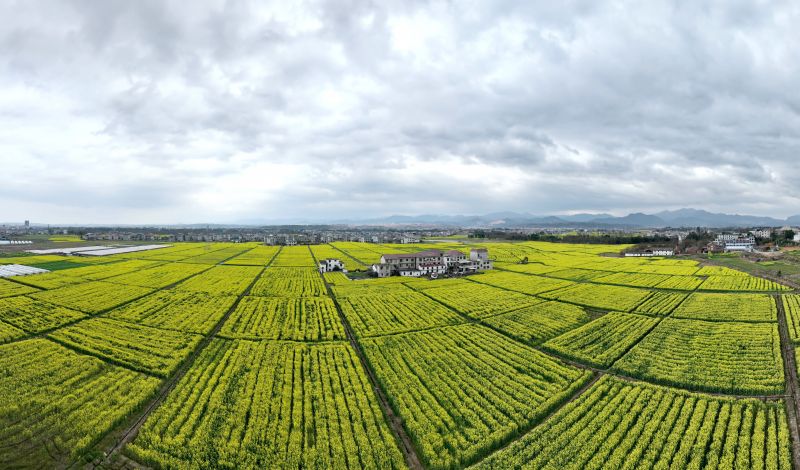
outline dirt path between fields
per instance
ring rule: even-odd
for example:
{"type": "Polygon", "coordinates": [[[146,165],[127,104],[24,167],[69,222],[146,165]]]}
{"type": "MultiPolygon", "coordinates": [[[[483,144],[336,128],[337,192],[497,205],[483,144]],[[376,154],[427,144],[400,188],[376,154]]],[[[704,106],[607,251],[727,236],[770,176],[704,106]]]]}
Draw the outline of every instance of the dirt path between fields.
{"type": "Polygon", "coordinates": [[[800,391],[798,385],[798,376],[795,352],[789,335],[785,309],[784,309],[781,295],[777,293],[774,297],[777,304],[778,312],[778,322],[788,397],[787,398],[787,413],[792,441],[792,452],[794,468],[800,469],[800,428],[798,428],[798,416],[800,416],[800,391]]]}
{"type": "MultiPolygon", "coordinates": [[[[394,412],[386,395],[380,385],[374,372],[370,366],[362,349],[356,338],[348,321],[342,310],[340,305],[334,294],[330,285],[322,274],[320,273],[328,294],[335,306],[343,325],[346,337],[357,355],[374,391],[388,423],[395,437],[399,447],[409,468],[413,470],[423,470],[423,466],[412,441],[405,428],[401,417],[394,412]]],[[[317,262],[312,250],[312,256],[317,264],[317,262]]]]}
{"type": "MultiPolygon", "coordinates": [[[[113,431],[106,436],[106,443],[109,436],[118,436],[113,442],[109,442],[104,447],[102,439],[98,447],[103,448],[103,457],[96,459],[83,467],[90,469],[99,468],[108,468],[112,464],[114,459],[123,448],[135,438],[145,421],[158,407],[184,376],[197,358],[219,332],[227,320],[235,310],[240,302],[251,290],[253,286],[263,273],[271,264],[282,250],[281,247],[248,286],[237,298],[233,304],[223,316],[208,335],[203,338],[193,352],[187,357],[174,374],[167,379],[160,387],[157,393],[139,413],[134,414],[133,421],[127,421],[127,427],[113,431]]],[[[237,254],[220,262],[213,266],[220,265],[242,253],[237,254]]],[[[75,462],[70,468],[81,462],[75,462]]]]}
{"type": "Polygon", "coordinates": [[[536,428],[542,425],[553,417],[563,408],[569,404],[577,400],[601,378],[606,374],[600,371],[594,371],[592,378],[581,387],[568,399],[562,402],[545,416],[544,416],[533,425],[523,430],[515,437],[500,447],[490,452],[482,458],[469,466],[477,465],[481,462],[499,453],[524,437],[530,432],[536,428]]]}

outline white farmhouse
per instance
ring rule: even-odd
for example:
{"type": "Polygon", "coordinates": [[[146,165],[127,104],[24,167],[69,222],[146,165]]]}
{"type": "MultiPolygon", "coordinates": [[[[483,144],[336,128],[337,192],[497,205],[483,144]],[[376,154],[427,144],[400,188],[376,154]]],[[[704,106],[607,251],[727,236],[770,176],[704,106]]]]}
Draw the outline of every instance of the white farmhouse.
{"type": "Polygon", "coordinates": [[[371,270],[377,277],[382,278],[391,276],[393,272],[393,266],[389,264],[383,263],[378,263],[371,265],[371,270]]]}
{"type": "Polygon", "coordinates": [[[339,259],[331,258],[326,259],[318,261],[318,268],[321,273],[331,272],[338,271],[347,272],[345,268],[344,263],[339,259]]]}
{"type": "Polygon", "coordinates": [[[484,248],[480,248],[476,249],[472,249],[470,253],[470,261],[476,264],[477,270],[487,270],[493,268],[492,263],[488,256],[488,250],[484,248]]]}
{"type": "Polygon", "coordinates": [[[758,238],[764,239],[768,239],[770,238],[772,234],[772,230],[768,228],[764,228],[766,229],[759,229],[753,230],[749,232],[753,237],[758,238]]]}

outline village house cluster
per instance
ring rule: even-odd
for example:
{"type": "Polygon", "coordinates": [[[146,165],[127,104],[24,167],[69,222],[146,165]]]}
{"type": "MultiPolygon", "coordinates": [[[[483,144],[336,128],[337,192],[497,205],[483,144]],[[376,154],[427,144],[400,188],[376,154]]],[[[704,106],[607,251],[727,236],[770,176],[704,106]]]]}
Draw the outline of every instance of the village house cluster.
{"type": "Polygon", "coordinates": [[[381,256],[380,262],[371,266],[372,273],[378,277],[387,277],[395,275],[410,277],[421,277],[425,276],[436,277],[446,274],[457,275],[463,275],[485,270],[492,269],[492,262],[489,258],[487,249],[483,248],[473,249],[470,252],[469,258],[463,253],[457,250],[428,250],[415,253],[385,254],[381,256]]]}

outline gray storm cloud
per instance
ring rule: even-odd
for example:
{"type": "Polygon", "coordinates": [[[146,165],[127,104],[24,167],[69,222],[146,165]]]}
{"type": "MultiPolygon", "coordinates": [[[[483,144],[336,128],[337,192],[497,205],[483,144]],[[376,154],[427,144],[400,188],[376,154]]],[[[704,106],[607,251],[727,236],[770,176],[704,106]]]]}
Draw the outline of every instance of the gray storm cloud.
{"type": "Polygon", "coordinates": [[[415,2],[81,1],[0,2],[0,220],[101,223],[237,222],[291,217],[332,218],[437,212],[470,213],[510,210],[538,213],[596,210],[621,213],[688,206],[780,216],[800,213],[800,93],[800,34],[796,33],[800,10],[795,2],[439,2],[415,2]]]}

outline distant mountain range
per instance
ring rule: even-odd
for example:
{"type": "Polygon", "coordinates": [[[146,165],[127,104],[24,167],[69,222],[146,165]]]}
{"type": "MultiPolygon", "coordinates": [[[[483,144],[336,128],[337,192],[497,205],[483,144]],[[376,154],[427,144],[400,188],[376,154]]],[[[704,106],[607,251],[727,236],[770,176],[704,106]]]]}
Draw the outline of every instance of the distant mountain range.
{"type": "MultiPolygon", "coordinates": [[[[55,227],[77,227],[162,228],[195,230],[199,229],[242,228],[272,226],[316,226],[339,225],[407,227],[429,227],[442,226],[468,228],[529,228],[534,227],[587,228],[692,228],[696,227],[719,228],[800,226],[800,214],[784,219],[760,216],[717,213],[689,208],[670,211],[663,211],[652,214],[634,213],[619,217],[604,213],[582,213],[570,215],[537,215],[529,213],[507,212],[498,212],[481,215],[447,215],[427,214],[411,216],[399,215],[369,219],[350,219],[328,220],[304,218],[280,219],[267,220],[263,219],[242,220],[237,223],[152,224],[51,224],[55,227]]],[[[31,223],[31,227],[42,228],[49,224],[31,223]]],[[[2,225],[16,226],[21,224],[17,222],[2,225]]]]}
{"type": "Polygon", "coordinates": [[[699,227],[717,228],[758,227],[778,227],[786,225],[800,225],[800,215],[796,215],[784,220],[770,217],[719,213],[714,213],[703,210],[685,208],[677,210],[659,212],[654,214],[634,213],[619,217],[603,213],[596,214],[584,213],[572,215],[542,216],[528,213],[502,212],[479,215],[433,215],[429,214],[413,216],[394,215],[384,218],[365,220],[341,220],[334,223],[369,225],[445,225],[462,227],[507,228],[532,227],[538,226],[547,227],[604,228],[657,228],[672,227],[676,228],[699,227]]]}

